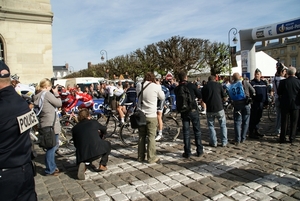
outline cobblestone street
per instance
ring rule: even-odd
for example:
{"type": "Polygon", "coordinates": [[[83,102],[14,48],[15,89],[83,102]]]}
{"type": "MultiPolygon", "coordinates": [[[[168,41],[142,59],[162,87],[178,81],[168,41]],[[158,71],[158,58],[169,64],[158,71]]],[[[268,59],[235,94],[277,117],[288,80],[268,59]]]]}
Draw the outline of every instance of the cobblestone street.
{"type": "MultiPolygon", "coordinates": [[[[261,133],[268,135],[260,140],[247,140],[238,146],[231,143],[226,147],[219,146],[215,148],[208,146],[208,131],[205,117],[201,116],[203,142],[205,153],[202,157],[193,156],[189,159],[185,159],[181,156],[183,152],[183,146],[182,135],[174,142],[166,142],[162,141],[157,143],[157,151],[161,161],[160,165],[136,162],[137,152],[137,147],[124,147],[116,135],[109,139],[113,147],[109,162],[107,171],[98,173],[88,169],[86,173],[86,180],[77,180],[77,169],[74,156],[70,157],[57,157],[57,163],[62,172],[58,177],[44,175],[44,152],[38,148],[39,155],[37,161],[36,191],[38,195],[38,200],[61,200],[65,201],[72,200],[114,200],[118,201],[127,200],[176,200],[180,201],[189,200],[237,200],[241,201],[252,200],[300,200],[300,163],[299,134],[295,144],[280,144],[276,141],[278,137],[273,135],[274,124],[265,117],[261,123],[261,133]]],[[[227,123],[228,131],[228,140],[232,142],[234,138],[233,121],[228,119],[227,123]]],[[[219,137],[218,123],[216,121],[217,133],[219,137]]],[[[196,153],[194,144],[192,153],[196,153]]]]}

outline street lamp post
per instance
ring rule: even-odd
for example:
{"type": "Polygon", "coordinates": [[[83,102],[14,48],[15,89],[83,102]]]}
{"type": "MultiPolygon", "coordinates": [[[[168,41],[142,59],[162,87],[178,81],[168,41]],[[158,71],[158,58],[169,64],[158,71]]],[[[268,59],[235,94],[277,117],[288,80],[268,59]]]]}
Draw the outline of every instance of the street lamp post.
{"type": "Polygon", "coordinates": [[[106,62],[108,58],[107,54],[107,51],[105,50],[101,50],[100,52],[101,56],[101,59],[103,62],[105,58],[106,62]],[[103,56],[105,52],[106,56],[106,57],[103,56]]]}
{"type": "Polygon", "coordinates": [[[72,65],[71,67],[70,65],[69,70],[70,68],[69,73],[74,73],[74,69],[72,65]]]}
{"type": "MultiPolygon", "coordinates": [[[[229,55],[231,55],[230,39],[230,34],[232,30],[233,32],[234,37],[232,41],[234,42],[232,43],[236,44],[238,41],[237,37],[236,39],[237,29],[235,28],[231,28],[228,33],[228,41],[229,51],[229,55]]],[[[230,58],[228,59],[229,75],[229,79],[231,82],[231,72],[232,74],[231,69],[232,71],[230,64],[230,58]]]]}

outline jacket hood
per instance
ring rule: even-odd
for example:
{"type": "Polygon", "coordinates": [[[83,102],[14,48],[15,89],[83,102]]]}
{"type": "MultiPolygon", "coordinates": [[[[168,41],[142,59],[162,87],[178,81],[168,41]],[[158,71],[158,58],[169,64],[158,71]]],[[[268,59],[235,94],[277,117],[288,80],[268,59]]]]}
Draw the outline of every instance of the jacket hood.
{"type": "MultiPolygon", "coordinates": [[[[41,98],[42,93],[46,91],[44,90],[41,91],[37,94],[33,96],[34,105],[38,105],[41,98]]],[[[47,94],[47,91],[46,92],[47,94]]]]}

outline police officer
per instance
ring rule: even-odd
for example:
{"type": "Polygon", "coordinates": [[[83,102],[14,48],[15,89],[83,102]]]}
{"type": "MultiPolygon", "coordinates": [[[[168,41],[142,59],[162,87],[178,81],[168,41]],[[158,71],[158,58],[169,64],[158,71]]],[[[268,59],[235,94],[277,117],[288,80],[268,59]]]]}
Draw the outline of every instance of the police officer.
{"type": "Polygon", "coordinates": [[[10,75],[10,71],[7,65],[0,60],[0,135],[0,200],[19,200],[17,201],[28,200],[32,201],[37,200],[35,189],[34,176],[34,172],[31,160],[31,143],[29,133],[30,129],[20,131],[21,125],[20,125],[17,117],[27,114],[30,110],[26,101],[20,96],[17,93],[11,84],[10,75]]]}
{"type": "Polygon", "coordinates": [[[262,137],[265,135],[259,132],[259,123],[262,116],[264,106],[268,105],[267,85],[267,83],[261,79],[261,72],[258,68],[255,71],[255,77],[250,83],[255,90],[255,92],[256,96],[253,96],[253,103],[251,109],[250,121],[249,128],[249,138],[259,139],[257,138],[262,137]]]}

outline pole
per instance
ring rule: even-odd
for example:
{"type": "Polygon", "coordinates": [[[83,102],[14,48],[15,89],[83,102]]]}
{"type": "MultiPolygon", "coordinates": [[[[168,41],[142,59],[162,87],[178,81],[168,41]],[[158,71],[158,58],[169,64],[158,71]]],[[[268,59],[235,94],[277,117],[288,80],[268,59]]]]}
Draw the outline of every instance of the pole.
{"type": "MultiPolygon", "coordinates": [[[[237,29],[235,28],[231,28],[228,33],[228,40],[229,54],[230,56],[230,34],[233,29],[234,39],[235,44],[237,42],[237,38],[236,40],[235,36],[237,33],[237,29]]],[[[232,71],[230,64],[230,57],[228,60],[229,75],[229,80],[231,83],[231,72],[232,74],[231,69],[232,71]]]]}

